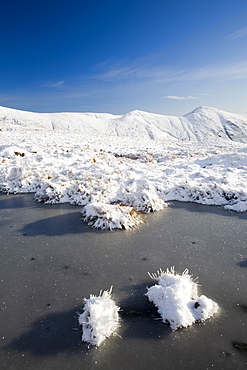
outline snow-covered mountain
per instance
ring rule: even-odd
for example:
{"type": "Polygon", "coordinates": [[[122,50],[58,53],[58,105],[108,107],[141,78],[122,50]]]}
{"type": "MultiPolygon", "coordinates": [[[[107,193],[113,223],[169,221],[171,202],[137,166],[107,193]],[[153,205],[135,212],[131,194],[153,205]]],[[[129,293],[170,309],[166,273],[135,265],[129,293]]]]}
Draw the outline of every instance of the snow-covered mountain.
{"type": "Polygon", "coordinates": [[[117,115],[102,113],[35,113],[0,107],[0,124],[5,125],[18,125],[29,128],[55,130],[66,130],[93,135],[99,135],[108,136],[110,135],[123,137],[128,136],[146,139],[161,139],[165,140],[170,139],[194,141],[229,140],[239,142],[247,142],[247,114],[232,114],[215,108],[205,107],[198,107],[193,111],[181,117],[170,116],[150,113],[142,111],[135,110],[123,115],[117,115]]]}

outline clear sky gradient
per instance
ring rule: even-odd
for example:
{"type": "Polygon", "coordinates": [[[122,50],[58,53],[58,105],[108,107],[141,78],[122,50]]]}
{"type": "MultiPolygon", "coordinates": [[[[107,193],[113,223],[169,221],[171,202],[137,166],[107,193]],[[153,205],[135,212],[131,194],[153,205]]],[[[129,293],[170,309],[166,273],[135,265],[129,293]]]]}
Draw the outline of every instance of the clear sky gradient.
{"type": "Polygon", "coordinates": [[[117,114],[123,114],[136,109],[163,114],[182,115],[201,105],[210,106],[236,113],[247,113],[247,0],[0,0],[0,105],[18,109],[40,112],[74,111],[79,112],[107,112],[117,114]]]}

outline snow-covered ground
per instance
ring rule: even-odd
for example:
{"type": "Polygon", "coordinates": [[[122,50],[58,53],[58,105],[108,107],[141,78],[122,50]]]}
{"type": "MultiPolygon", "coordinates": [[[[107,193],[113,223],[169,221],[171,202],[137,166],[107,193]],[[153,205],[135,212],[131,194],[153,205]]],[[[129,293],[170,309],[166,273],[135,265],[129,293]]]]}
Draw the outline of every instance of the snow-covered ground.
{"type": "Polygon", "coordinates": [[[247,211],[247,116],[228,113],[213,108],[201,107],[183,117],[170,117],[137,111],[131,112],[123,116],[115,116],[108,114],[80,113],[66,113],[46,114],[23,112],[0,107],[0,190],[8,193],[34,192],[36,200],[51,204],[62,202],[68,202],[82,206],[82,218],[93,227],[102,228],[128,228],[138,225],[142,220],[140,213],[161,210],[165,207],[167,201],[175,200],[193,202],[211,205],[221,205],[230,210],[241,212],[247,211]]]}

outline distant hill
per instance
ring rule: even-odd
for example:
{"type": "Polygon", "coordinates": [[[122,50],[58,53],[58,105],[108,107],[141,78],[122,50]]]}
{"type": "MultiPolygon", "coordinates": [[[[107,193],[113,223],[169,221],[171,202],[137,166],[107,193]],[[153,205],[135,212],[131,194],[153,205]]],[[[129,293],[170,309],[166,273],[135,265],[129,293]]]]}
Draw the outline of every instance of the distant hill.
{"type": "Polygon", "coordinates": [[[32,129],[65,130],[92,135],[115,136],[128,136],[140,138],[150,138],[156,140],[177,140],[202,141],[229,140],[239,142],[247,142],[247,114],[233,114],[214,108],[201,106],[181,117],[170,116],[150,113],[136,110],[123,115],[115,115],[104,113],[41,113],[28,112],[2,107],[0,107],[0,127],[9,127],[13,124],[32,129]]]}

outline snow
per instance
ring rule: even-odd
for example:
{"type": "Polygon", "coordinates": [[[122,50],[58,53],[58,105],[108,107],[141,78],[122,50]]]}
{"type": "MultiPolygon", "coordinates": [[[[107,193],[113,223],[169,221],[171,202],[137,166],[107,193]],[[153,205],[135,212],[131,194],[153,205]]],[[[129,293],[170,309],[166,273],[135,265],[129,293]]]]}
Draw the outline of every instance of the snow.
{"type": "Polygon", "coordinates": [[[162,321],[169,324],[172,330],[175,330],[179,328],[190,326],[197,321],[204,321],[217,313],[219,307],[216,303],[204,295],[198,296],[198,286],[196,282],[192,280],[187,269],[180,275],[175,273],[174,266],[170,271],[168,268],[165,272],[160,269],[156,274],[149,275],[159,283],[147,289],[146,295],[151,302],[153,302],[162,318],[162,321]]]}
{"type": "Polygon", "coordinates": [[[116,228],[121,229],[123,228],[126,229],[137,226],[138,224],[142,223],[142,219],[135,210],[131,207],[118,204],[107,204],[100,202],[95,202],[87,204],[82,212],[83,216],[83,219],[87,222],[89,226],[100,229],[112,229],[116,228]]]}
{"type": "Polygon", "coordinates": [[[130,112],[124,115],[116,115],[104,113],[37,113],[21,111],[4,107],[0,107],[0,123],[3,125],[15,125],[28,128],[54,130],[63,130],[76,132],[90,135],[132,137],[145,139],[164,140],[187,140],[191,141],[218,140],[230,140],[234,141],[247,142],[247,114],[234,114],[222,111],[216,108],[204,107],[199,107],[190,113],[182,117],[168,116],[136,110],[130,112]]]}
{"type": "Polygon", "coordinates": [[[108,114],[82,113],[38,113],[26,112],[0,107],[0,191],[8,193],[20,193],[33,192],[36,200],[48,204],[68,202],[82,207],[82,219],[92,227],[107,229],[126,229],[137,226],[142,222],[143,218],[141,214],[164,209],[169,201],[195,202],[208,205],[220,205],[229,210],[240,212],[247,212],[247,116],[224,112],[214,108],[200,107],[183,117],[164,116],[140,111],[134,111],[122,116],[108,114]]]}
{"type": "Polygon", "coordinates": [[[116,305],[114,301],[111,297],[112,288],[108,291],[100,292],[99,296],[90,295],[90,299],[84,299],[85,304],[83,309],[83,313],[79,315],[78,319],[79,323],[82,327],[82,341],[86,342],[92,345],[100,346],[102,342],[113,334],[115,334],[117,329],[119,325],[119,318],[118,313],[119,309],[116,305]]]}

